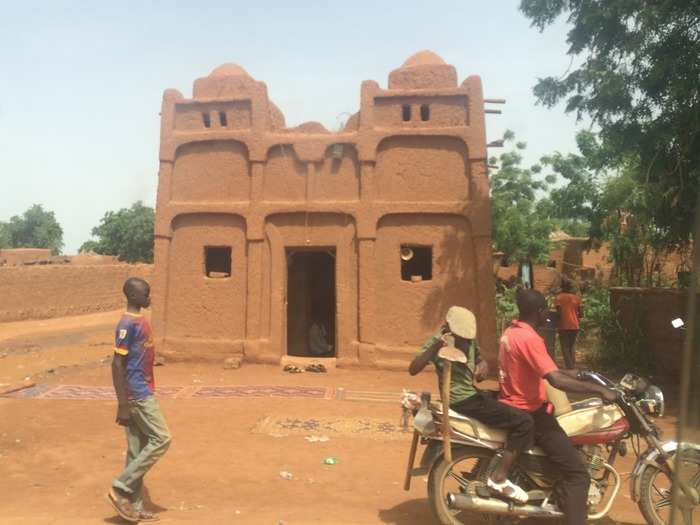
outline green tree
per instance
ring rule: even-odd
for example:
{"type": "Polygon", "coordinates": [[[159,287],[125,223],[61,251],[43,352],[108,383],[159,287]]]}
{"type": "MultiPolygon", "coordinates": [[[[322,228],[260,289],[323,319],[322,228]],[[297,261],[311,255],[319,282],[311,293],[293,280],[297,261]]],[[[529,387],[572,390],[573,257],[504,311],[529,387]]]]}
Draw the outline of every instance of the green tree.
{"type": "Polygon", "coordinates": [[[0,222],[0,249],[7,248],[11,247],[11,233],[8,224],[4,222],[0,222]]]}
{"type": "MultiPolygon", "coordinates": [[[[514,150],[506,152],[490,160],[491,176],[492,237],[496,249],[504,253],[504,261],[521,263],[526,262],[537,263],[546,262],[550,249],[549,236],[553,228],[553,222],[545,217],[541,210],[545,208],[538,196],[539,192],[546,191],[553,178],[543,179],[537,176],[540,170],[539,165],[528,168],[523,167],[521,151],[525,149],[526,143],[517,142],[514,150]]],[[[514,141],[514,133],[506,132],[504,139],[506,143],[514,141]]]]}
{"type": "Polygon", "coordinates": [[[600,189],[600,179],[603,175],[599,161],[600,147],[594,134],[588,131],[581,131],[576,136],[579,154],[562,154],[558,152],[542,157],[540,162],[544,169],[549,170],[552,179],[556,179],[560,184],[551,188],[548,199],[541,204],[541,212],[554,221],[555,227],[575,236],[589,236],[591,225],[595,222],[598,212],[600,189]]]}
{"type": "Polygon", "coordinates": [[[548,199],[541,203],[541,213],[551,219],[556,227],[572,235],[590,237],[593,245],[602,240],[609,243],[610,257],[614,265],[612,278],[621,284],[640,286],[660,285],[661,274],[658,268],[672,251],[684,253],[686,247],[681,243],[671,243],[662,229],[657,226],[653,212],[656,197],[648,185],[640,184],[637,175],[640,171],[639,160],[631,156],[612,166],[609,152],[593,133],[586,131],[577,135],[579,153],[564,155],[557,153],[543,157],[540,162],[561,183],[551,189],[548,199]]]}
{"type": "Polygon", "coordinates": [[[670,244],[664,231],[656,226],[653,215],[654,211],[653,202],[657,197],[648,191],[646,187],[639,185],[636,175],[639,171],[638,163],[631,161],[619,173],[606,179],[600,190],[598,209],[591,230],[596,237],[609,241],[611,258],[614,263],[613,277],[621,284],[633,286],[658,286],[662,285],[660,267],[671,252],[684,254],[687,247],[684,243],[670,244]]]}
{"type": "Polygon", "coordinates": [[[20,216],[12,216],[10,221],[0,228],[6,233],[0,233],[0,237],[5,237],[5,241],[9,238],[8,246],[14,248],[44,248],[51,249],[54,254],[60,253],[63,247],[63,231],[55,216],[54,212],[44,210],[43,205],[35,204],[28,209],[20,216]]]}
{"type": "Polygon", "coordinates": [[[579,0],[521,0],[520,9],[541,32],[559,17],[564,15],[571,28],[567,36],[568,53],[577,65],[558,78],[553,76],[540,79],[534,89],[537,100],[548,107],[566,101],[566,111],[589,117],[598,128],[610,162],[614,165],[632,158],[638,161],[638,171],[629,174],[637,185],[642,185],[647,195],[654,195],[645,204],[661,241],[670,246],[689,242],[700,175],[700,49],[700,0],[670,0],[655,2],[632,2],[621,0],[598,2],[579,0]]]}
{"type": "Polygon", "coordinates": [[[89,240],[81,246],[80,251],[93,251],[99,254],[110,255],[116,255],[120,260],[128,262],[153,262],[154,225],[155,215],[153,208],[143,205],[142,201],[138,201],[129,208],[123,208],[115,212],[111,210],[105,214],[98,225],[92,229],[92,234],[98,240],[89,240]]]}

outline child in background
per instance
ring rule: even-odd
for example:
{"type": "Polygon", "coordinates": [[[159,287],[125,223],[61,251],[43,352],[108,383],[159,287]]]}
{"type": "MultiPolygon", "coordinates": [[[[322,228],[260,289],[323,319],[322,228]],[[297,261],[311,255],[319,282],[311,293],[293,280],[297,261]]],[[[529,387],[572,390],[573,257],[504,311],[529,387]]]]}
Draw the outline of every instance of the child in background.
{"type": "Polygon", "coordinates": [[[565,369],[571,369],[575,368],[575,344],[580,327],[581,307],[581,299],[575,292],[573,283],[570,280],[566,279],[562,281],[561,292],[556,296],[555,303],[559,316],[558,329],[560,345],[565,363],[565,369]]]}

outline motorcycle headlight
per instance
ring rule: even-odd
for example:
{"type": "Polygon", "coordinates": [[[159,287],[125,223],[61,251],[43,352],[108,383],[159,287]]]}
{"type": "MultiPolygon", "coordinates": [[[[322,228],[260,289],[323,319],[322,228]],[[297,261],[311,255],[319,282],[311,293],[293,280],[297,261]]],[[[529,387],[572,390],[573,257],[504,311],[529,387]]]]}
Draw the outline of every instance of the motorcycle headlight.
{"type": "Polygon", "coordinates": [[[644,393],[642,398],[639,403],[647,414],[657,417],[663,416],[665,408],[664,396],[660,388],[653,385],[647,388],[644,393]]]}

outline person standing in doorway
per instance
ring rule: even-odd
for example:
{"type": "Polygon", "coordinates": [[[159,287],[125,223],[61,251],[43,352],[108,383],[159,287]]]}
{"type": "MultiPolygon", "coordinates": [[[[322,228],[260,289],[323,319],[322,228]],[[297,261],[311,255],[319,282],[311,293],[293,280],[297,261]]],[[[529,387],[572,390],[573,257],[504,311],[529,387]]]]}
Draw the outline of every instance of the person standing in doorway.
{"type": "Polygon", "coordinates": [[[141,314],[141,309],[150,306],[150,286],[144,279],[129,278],[122,287],[127,300],[127,309],[116,327],[114,355],[112,365],[112,378],[118,402],[116,423],[125,427],[127,444],[126,465],[122,473],[113,480],[107,499],[123,519],[132,522],[158,521],[158,516],[144,509],[143,494],[143,479],[145,475],[170,447],[171,435],[156,398],[153,368],[155,355],[151,325],[141,314]]]}
{"type": "Polygon", "coordinates": [[[565,363],[565,368],[570,369],[574,369],[576,360],[575,351],[575,344],[580,327],[581,307],[581,298],[576,294],[572,281],[564,279],[561,286],[561,292],[556,296],[555,303],[559,316],[558,329],[560,345],[565,363]]]}

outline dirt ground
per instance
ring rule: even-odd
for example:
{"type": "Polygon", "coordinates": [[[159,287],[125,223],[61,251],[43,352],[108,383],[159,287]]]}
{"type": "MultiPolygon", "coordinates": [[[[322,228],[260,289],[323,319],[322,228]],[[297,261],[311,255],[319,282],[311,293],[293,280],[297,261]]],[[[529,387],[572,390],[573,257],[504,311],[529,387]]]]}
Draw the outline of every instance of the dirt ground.
{"type": "MultiPolygon", "coordinates": [[[[435,390],[433,372],[412,378],[408,374],[370,370],[336,370],[326,374],[286,374],[277,367],[244,364],[239,370],[225,370],[217,365],[169,364],[155,369],[158,386],[183,387],[182,393],[208,386],[257,385],[323,387],[333,395],[316,398],[284,397],[225,397],[167,396],[160,401],[174,438],[171,449],[146,478],[152,500],[165,524],[380,524],[413,525],[435,523],[426,501],[426,478],[416,477],[409,493],[401,489],[411,434],[396,432],[401,413],[398,400],[401,389],[435,390]],[[368,424],[394,432],[364,432],[368,424]],[[326,435],[329,441],[309,442],[307,437],[326,435]],[[274,432],[272,422],[293,423],[274,432]],[[323,464],[329,455],[338,459],[337,465],[323,464]],[[292,480],[281,479],[280,471],[291,472],[292,480]],[[351,395],[339,400],[339,387],[351,395]]],[[[114,423],[116,404],[114,400],[33,398],[0,400],[0,524],[35,524],[70,525],[121,523],[105,499],[111,478],[118,473],[124,460],[124,431],[114,423]]],[[[120,313],[116,312],[71,318],[0,324],[0,388],[27,379],[50,389],[63,385],[111,387],[109,364],[114,325],[120,313]]],[[[626,482],[608,522],[643,523],[642,517],[629,498],[626,482]]],[[[626,478],[631,470],[630,456],[617,465],[626,478]]],[[[663,425],[669,438],[673,436],[674,418],[664,418],[663,425]]]]}

